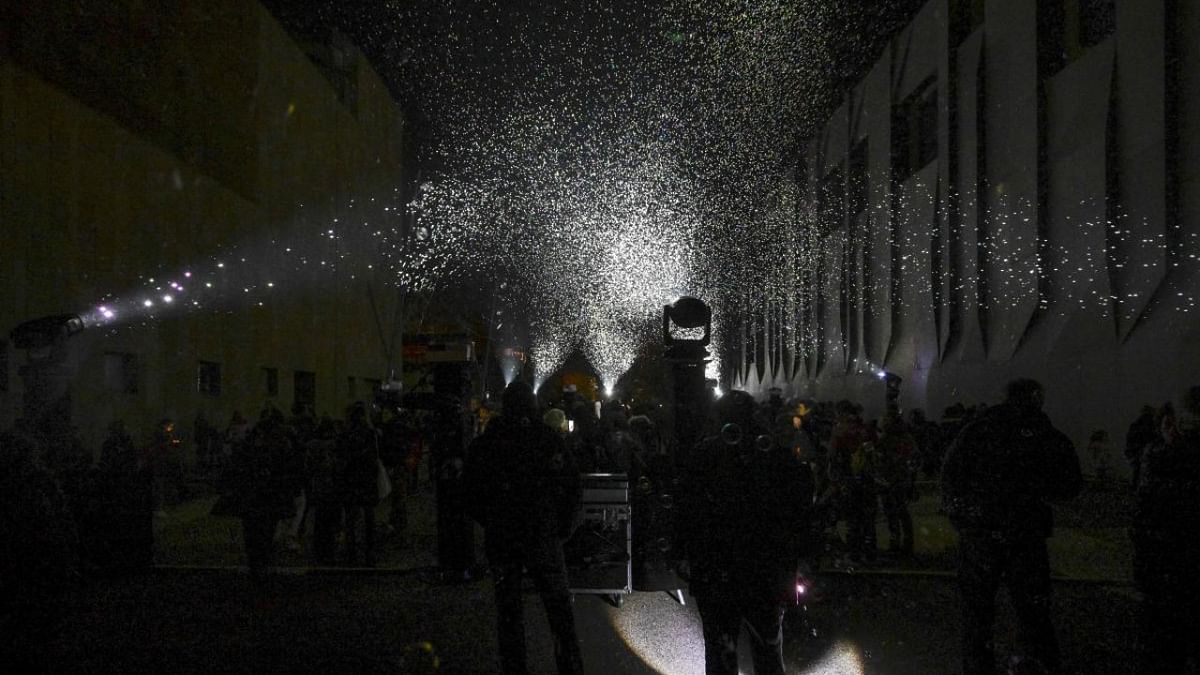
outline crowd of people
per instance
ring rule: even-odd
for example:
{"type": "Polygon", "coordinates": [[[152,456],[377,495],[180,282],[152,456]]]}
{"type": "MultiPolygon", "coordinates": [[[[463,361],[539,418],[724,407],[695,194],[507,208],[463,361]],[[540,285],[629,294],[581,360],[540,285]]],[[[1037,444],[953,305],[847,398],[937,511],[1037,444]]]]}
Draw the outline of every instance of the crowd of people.
{"type": "MultiPolygon", "coordinates": [[[[862,407],[852,402],[784,401],[777,391],[761,404],[736,391],[715,402],[704,440],[677,469],[681,492],[677,538],[679,575],[687,581],[702,618],[707,673],[737,673],[738,632],[748,627],[756,673],[783,673],[782,624],[787,604],[796,599],[797,567],[870,563],[879,554],[875,522],[881,509],[887,521],[888,553],[901,558],[914,555],[914,530],[909,508],[918,478],[928,479],[958,535],[958,581],[962,602],[962,673],[969,675],[997,673],[993,634],[998,590],[1005,586],[1018,618],[1018,652],[1007,661],[1009,673],[1056,673],[1062,663],[1051,610],[1051,566],[1046,542],[1054,530],[1054,504],[1077,497],[1085,484],[1079,455],[1088,454],[1094,482],[1113,478],[1106,434],[1094,434],[1081,454],[1043,411],[1045,388],[1033,379],[1011,381],[998,405],[950,406],[937,424],[917,409],[904,418],[892,404],[880,420],[865,421],[862,407]]],[[[1194,571],[1200,568],[1200,548],[1193,540],[1200,518],[1200,386],[1186,391],[1181,415],[1170,404],[1144,410],[1128,429],[1125,452],[1133,475],[1134,516],[1131,530],[1137,588],[1145,596],[1137,636],[1139,673],[1181,673],[1196,653],[1195,630],[1200,594],[1194,571]]],[[[645,472],[664,451],[651,415],[633,415],[617,401],[601,416],[569,398],[541,414],[544,423],[562,439],[559,451],[573,465],[589,471],[645,472]]],[[[549,611],[566,588],[539,583],[549,611]]],[[[519,620],[500,605],[502,627],[519,620]]],[[[559,672],[579,672],[561,663],[559,672]]]]}
{"type": "Polygon", "coordinates": [[[254,426],[235,420],[226,434],[229,454],[219,479],[220,498],[213,507],[216,514],[238,516],[242,520],[248,567],[254,577],[265,575],[280,540],[293,551],[309,550],[316,565],[376,566],[379,545],[376,535],[381,529],[402,537],[407,527],[406,494],[415,487],[424,446],[417,422],[410,414],[395,408],[379,408],[358,401],[347,409],[345,419],[317,418],[306,408],[298,408],[289,420],[276,408],[267,406],[254,426]],[[376,506],[386,502],[387,523],[376,523],[376,506]],[[311,529],[311,542],[304,538],[311,529]]]}
{"type": "MultiPolygon", "coordinates": [[[[998,405],[950,406],[936,423],[916,409],[904,417],[893,404],[875,421],[855,402],[784,401],[777,390],[761,403],[738,391],[713,402],[710,426],[686,463],[676,463],[655,406],[632,409],[614,400],[600,412],[589,402],[571,396],[542,409],[529,388],[507,391],[498,415],[481,405],[464,472],[470,514],[483,525],[499,610],[503,662],[510,673],[524,671],[519,592],[524,574],[532,576],[553,618],[560,672],[578,672],[581,666],[569,605],[563,544],[577,522],[580,472],[627,473],[633,485],[671,481],[681,492],[675,544],[679,576],[688,582],[702,617],[709,673],[736,672],[736,631],[750,626],[757,672],[782,672],[782,610],[793,597],[797,562],[810,567],[868,565],[884,554],[901,560],[919,552],[909,507],[920,484],[940,494],[942,509],[958,532],[964,673],[995,673],[992,633],[998,587],[1006,586],[1020,625],[1021,658],[1012,665],[1017,672],[1054,672],[1060,660],[1050,609],[1050,564],[1045,541],[1054,529],[1052,502],[1073,498],[1083,487],[1079,455],[1090,456],[1095,480],[1111,479],[1110,442],[1098,433],[1079,452],[1042,411],[1044,389],[1033,380],[1015,380],[998,405]],[[881,511],[886,521],[887,547],[880,551],[876,522],[881,511]]],[[[289,418],[268,404],[253,425],[236,412],[224,432],[198,417],[195,437],[199,465],[220,491],[213,513],[241,518],[248,566],[255,580],[265,578],[278,546],[309,551],[315,564],[375,565],[379,530],[406,528],[406,494],[415,484],[424,446],[419,422],[410,412],[355,403],[339,421],[298,406],[289,418]],[[379,502],[389,500],[387,524],[374,522],[379,502]]],[[[140,446],[118,420],[112,423],[95,462],[68,427],[18,427],[0,436],[4,534],[18,543],[4,559],[5,634],[26,634],[14,626],[48,626],[64,589],[89,572],[144,568],[153,561],[153,520],[172,502],[188,496],[175,426],[165,419],[140,446]]],[[[1142,409],[1126,433],[1124,453],[1130,467],[1135,584],[1144,597],[1138,641],[1144,673],[1177,673],[1196,656],[1200,555],[1194,536],[1200,522],[1200,386],[1186,391],[1178,411],[1170,404],[1142,409]]]]}

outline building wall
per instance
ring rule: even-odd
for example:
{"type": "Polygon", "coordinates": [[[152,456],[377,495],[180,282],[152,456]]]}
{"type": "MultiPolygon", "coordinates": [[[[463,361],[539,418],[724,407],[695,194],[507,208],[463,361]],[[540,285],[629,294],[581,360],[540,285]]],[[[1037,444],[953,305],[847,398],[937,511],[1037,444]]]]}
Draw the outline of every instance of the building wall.
{"type": "Polygon", "coordinates": [[[818,222],[828,232],[804,254],[812,267],[826,272],[861,255],[860,293],[841,274],[817,273],[810,277],[819,288],[797,289],[797,298],[821,298],[824,312],[801,306],[794,319],[801,333],[821,338],[796,345],[802,369],[767,367],[759,387],[780,386],[798,395],[858,398],[874,416],[883,410],[884,386],[877,373],[888,371],[903,377],[902,406],[930,410],[936,418],[950,402],[997,402],[1005,381],[1018,376],[1036,377],[1048,387],[1047,411],[1082,448],[1092,430],[1104,428],[1119,445],[1140,406],[1176,399],[1185,386],[1200,383],[1199,318],[1193,301],[1200,288],[1200,153],[1200,84],[1196,50],[1184,48],[1200,38],[1200,11],[1193,4],[1159,0],[1114,0],[1115,30],[1091,46],[1061,46],[1052,3],[1023,0],[987,3],[982,26],[964,25],[955,0],[932,0],[891,45],[814,141],[807,144],[808,194],[816,202],[831,170],[846,166],[855,143],[869,143],[867,211],[818,222]],[[931,77],[936,81],[936,154],[911,176],[897,181],[892,151],[908,96],[931,77]],[[827,308],[848,305],[842,317],[827,308]]]}
{"type": "MultiPolygon", "coordinates": [[[[112,3],[68,30],[72,4],[55,0],[21,11],[0,65],[0,266],[0,326],[5,331],[28,318],[92,308],[107,294],[121,295],[146,287],[145,278],[174,276],[193,266],[206,266],[235,244],[241,252],[229,264],[243,266],[236,279],[277,283],[273,292],[256,296],[264,305],[240,299],[235,288],[220,289],[203,310],[168,312],[154,320],[88,331],[70,340],[73,415],[86,441],[95,442],[110,418],[124,418],[132,430],[145,432],[158,418],[175,418],[187,434],[198,410],[223,426],[234,409],[253,416],[268,399],[263,368],[277,368],[279,389],[273,401],[285,411],[292,405],[294,371],[315,372],[318,411],[338,415],[352,399],[348,377],[356,377],[356,396],[365,396],[365,381],[384,377],[385,363],[366,288],[372,283],[383,312],[391,311],[379,269],[363,274],[365,259],[377,254],[361,223],[392,223],[402,181],[403,117],[379,78],[357,53],[345,57],[356,81],[354,101],[346,102],[274,19],[257,3],[204,0],[179,9],[143,9],[143,3],[112,3]],[[105,379],[105,353],[130,353],[137,361],[137,393],[113,391],[105,379]],[[221,364],[221,395],[202,395],[196,387],[200,360],[221,364]],[[338,272],[305,270],[340,262],[338,272]],[[339,242],[319,234],[339,227],[339,242]],[[312,260],[306,266],[296,258],[300,249],[312,260]]],[[[20,415],[22,355],[9,348],[6,387],[0,387],[0,427],[20,415]]]]}

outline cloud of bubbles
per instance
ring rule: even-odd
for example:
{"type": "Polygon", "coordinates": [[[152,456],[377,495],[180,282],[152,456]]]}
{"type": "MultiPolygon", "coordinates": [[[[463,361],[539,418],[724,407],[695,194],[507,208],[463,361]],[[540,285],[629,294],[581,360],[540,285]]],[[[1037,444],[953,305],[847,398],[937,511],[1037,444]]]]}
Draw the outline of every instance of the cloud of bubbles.
{"type": "MultiPolygon", "coordinates": [[[[585,353],[611,388],[645,343],[656,339],[661,306],[684,294],[699,296],[717,307],[716,322],[748,301],[789,297],[819,254],[799,240],[812,235],[794,174],[799,141],[826,117],[843,81],[854,76],[920,2],[895,0],[866,7],[829,0],[665,0],[655,3],[589,0],[578,3],[492,2],[460,3],[443,0],[381,0],[357,5],[323,4],[307,21],[340,25],[361,42],[420,130],[422,180],[410,194],[395,195],[407,217],[371,220],[354,225],[359,238],[327,256],[319,255],[344,229],[334,222],[296,231],[266,247],[253,246],[247,269],[257,269],[254,257],[302,250],[283,266],[340,269],[346,275],[387,273],[390,282],[412,292],[475,294],[524,319],[535,380],[544,379],[575,349],[585,353]]],[[[97,318],[110,320],[146,301],[160,308],[172,290],[150,280],[146,293],[96,308],[97,318]]],[[[265,303],[274,282],[248,273],[223,285],[265,303]]],[[[222,277],[213,259],[192,270],[206,284],[222,277]]],[[[269,8],[287,14],[287,3],[267,2],[269,8]]]]}

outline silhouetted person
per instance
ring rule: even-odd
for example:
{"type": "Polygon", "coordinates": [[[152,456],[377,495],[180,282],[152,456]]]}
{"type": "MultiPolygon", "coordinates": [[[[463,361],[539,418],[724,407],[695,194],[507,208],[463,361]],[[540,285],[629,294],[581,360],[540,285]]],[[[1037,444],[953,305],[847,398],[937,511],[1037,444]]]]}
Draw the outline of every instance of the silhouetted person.
{"type": "Polygon", "coordinates": [[[296,479],[289,469],[293,462],[293,449],[281,413],[272,407],[263,411],[258,423],[234,456],[231,461],[235,489],[239,495],[236,500],[238,514],[242,520],[244,543],[249,571],[254,581],[263,581],[274,558],[274,535],[277,523],[291,512],[296,479]]]}
{"type": "Polygon", "coordinates": [[[1136,488],[1133,535],[1135,582],[1144,595],[1139,645],[1140,671],[1143,675],[1173,675],[1184,672],[1189,657],[1200,662],[1200,546],[1197,542],[1200,522],[1200,385],[1185,392],[1183,412],[1179,420],[1168,407],[1159,416],[1159,435],[1146,448],[1141,459],[1141,479],[1136,488]]]}
{"type": "Polygon", "coordinates": [[[175,423],[169,419],[161,419],[154,428],[151,441],[144,450],[141,462],[143,467],[151,476],[153,488],[154,506],[158,516],[165,516],[165,509],[179,496],[172,493],[171,487],[182,475],[179,447],[180,443],[175,434],[175,423]]]}
{"type": "Polygon", "coordinates": [[[829,474],[836,491],[836,498],[842,515],[847,521],[847,546],[851,562],[874,562],[877,556],[876,520],[878,500],[875,460],[876,454],[872,432],[863,422],[856,405],[847,400],[837,403],[837,421],[832,432],[829,457],[829,474]]]}
{"type": "Polygon", "coordinates": [[[312,551],[317,565],[329,566],[335,562],[336,539],[342,520],[342,503],[339,488],[335,425],[332,419],[325,417],[320,422],[305,449],[305,467],[309,478],[308,487],[309,502],[313,512],[313,536],[312,551]]]}
{"type": "Polygon", "coordinates": [[[201,470],[206,472],[212,468],[215,440],[218,434],[215,428],[210,424],[204,411],[197,411],[193,427],[193,439],[197,461],[201,470]]]}
{"type": "Polygon", "coordinates": [[[484,527],[486,552],[495,585],[500,653],[504,674],[527,673],[522,591],[524,573],[530,574],[543,602],[554,638],[556,660],[559,673],[582,673],[582,662],[568,588],[562,541],[568,537],[580,505],[580,480],[577,466],[558,434],[543,423],[531,388],[523,382],[514,382],[507,387],[503,395],[501,416],[492,420],[482,435],[473,440],[464,470],[470,515],[484,527]]]}
{"type": "Polygon", "coordinates": [[[714,412],[720,433],[702,440],[684,471],[679,517],[679,540],[685,561],[680,566],[680,575],[687,578],[701,617],[705,647],[705,669],[709,675],[738,674],[737,641],[743,624],[749,628],[756,674],[784,673],[782,646],[782,621],[787,601],[794,601],[797,566],[807,543],[808,519],[812,502],[811,470],[797,459],[789,443],[794,430],[788,417],[773,437],[754,423],[755,400],[744,392],[734,391],[717,400],[714,412]]]}
{"type": "Polygon", "coordinates": [[[889,552],[894,554],[911,555],[914,548],[913,521],[907,505],[914,493],[914,476],[917,457],[917,443],[900,418],[889,415],[883,419],[881,434],[877,445],[876,479],[889,530],[889,552]]]}
{"type": "Polygon", "coordinates": [[[380,458],[388,473],[392,486],[392,493],[387,497],[389,515],[388,525],[392,533],[401,535],[407,530],[408,524],[407,499],[409,478],[405,464],[413,435],[406,420],[398,410],[390,410],[381,426],[380,433],[380,458]]]}
{"type": "Polygon", "coordinates": [[[151,476],[139,463],[138,452],[122,421],[116,420],[109,425],[109,432],[102,445],[98,473],[97,498],[98,521],[102,530],[99,534],[104,550],[98,552],[102,558],[96,563],[110,569],[132,569],[149,566],[153,560],[153,500],[151,476]]]}
{"type": "Polygon", "coordinates": [[[379,501],[378,475],[379,465],[378,435],[368,422],[366,408],[364,402],[357,402],[349,409],[345,428],[337,438],[337,449],[339,472],[339,486],[345,515],[346,559],[347,564],[358,564],[360,560],[360,548],[357,529],[360,518],[363,523],[362,563],[369,567],[375,565],[375,508],[379,501]]]}
{"type": "Polygon", "coordinates": [[[67,597],[79,574],[76,531],[65,500],[52,475],[42,464],[38,444],[28,434],[7,432],[0,435],[0,538],[3,542],[3,553],[0,557],[0,655],[9,672],[50,672],[49,664],[45,662],[49,646],[58,636],[67,605],[67,597]]]}
{"type": "Polygon", "coordinates": [[[1007,585],[1019,622],[1019,635],[1026,657],[1052,671],[1059,666],[1060,654],[1050,614],[1050,570],[1046,541],[1053,529],[1053,515],[1047,500],[1072,498],[1080,492],[1082,480],[1078,458],[1070,440],[1054,427],[1042,410],[1045,389],[1033,379],[1017,379],[1007,384],[1005,403],[988,409],[964,428],[948,451],[942,473],[942,504],[959,534],[960,559],[959,580],[963,606],[963,671],[965,675],[994,674],[993,629],[997,587],[1007,585]]]}
{"type": "Polygon", "coordinates": [[[1127,432],[1124,451],[1131,468],[1131,486],[1135,491],[1140,481],[1141,462],[1142,456],[1147,447],[1159,439],[1159,430],[1157,426],[1156,411],[1152,406],[1143,406],[1137,418],[1131,424],[1127,432]]]}

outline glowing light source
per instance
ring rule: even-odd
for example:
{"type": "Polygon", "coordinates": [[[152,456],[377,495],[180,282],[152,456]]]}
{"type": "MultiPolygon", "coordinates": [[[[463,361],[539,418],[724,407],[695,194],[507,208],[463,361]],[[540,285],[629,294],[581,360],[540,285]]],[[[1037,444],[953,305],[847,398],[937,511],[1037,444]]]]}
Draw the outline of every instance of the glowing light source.
{"type": "Polygon", "coordinates": [[[146,299],[142,302],[143,306],[148,308],[153,306],[153,301],[148,299],[146,299]]]}

